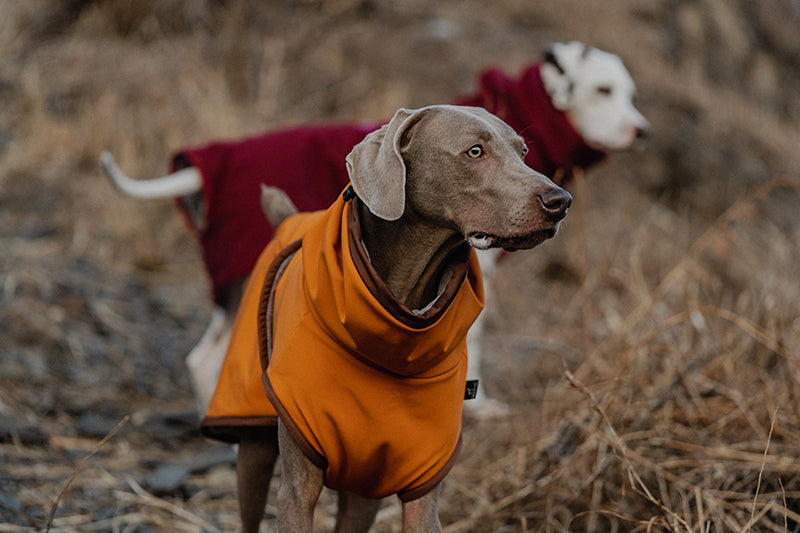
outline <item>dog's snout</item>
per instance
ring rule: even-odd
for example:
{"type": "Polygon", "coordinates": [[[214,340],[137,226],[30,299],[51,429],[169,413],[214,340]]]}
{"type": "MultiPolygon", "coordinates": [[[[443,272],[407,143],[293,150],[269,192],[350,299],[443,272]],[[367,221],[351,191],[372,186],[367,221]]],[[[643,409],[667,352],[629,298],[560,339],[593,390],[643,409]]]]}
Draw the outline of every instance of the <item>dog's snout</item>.
{"type": "Polygon", "coordinates": [[[568,209],[571,205],[572,201],[572,196],[566,190],[556,187],[551,187],[539,195],[540,201],[544,209],[552,219],[559,220],[565,217],[568,209]]]}

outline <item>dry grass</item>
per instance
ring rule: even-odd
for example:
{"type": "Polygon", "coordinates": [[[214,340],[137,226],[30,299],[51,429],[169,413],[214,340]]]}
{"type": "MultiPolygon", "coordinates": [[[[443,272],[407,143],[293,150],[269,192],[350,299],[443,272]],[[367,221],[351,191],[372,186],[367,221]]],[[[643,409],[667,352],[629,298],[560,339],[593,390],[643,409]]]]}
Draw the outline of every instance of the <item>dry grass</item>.
{"type": "MultiPolygon", "coordinates": [[[[237,527],[233,469],[227,464],[188,478],[186,492],[154,496],[141,482],[156,464],[178,463],[209,448],[201,439],[154,441],[136,420],[152,409],[191,409],[192,399],[180,360],[200,334],[210,311],[202,265],[182,222],[170,203],[143,204],[121,198],[104,183],[95,165],[100,151],[110,149],[129,173],[144,177],[163,173],[170,152],[185,144],[241,135],[297,121],[389,116],[395,108],[447,101],[470,87],[478,67],[496,62],[513,72],[552,40],[582,39],[621,54],[639,83],[640,106],[654,124],[654,136],[646,152],[616,155],[572,185],[577,203],[557,238],[532,252],[515,254],[501,265],[497,301],[490,304],[485,387],[512,406],[513,417],[466,425],[463,455],[446,483],[441,512],[446,532],[586,531],[777,532],[800,531],[800,286],[797,282],[800,240],[797,112],[788,93],[800,76],[789,50],[754,39],[750,56],[725,43],[764,34],[751,4],[615,1],[610,3],[505,1],[488,6],[479,2],[278,2],[266,9],[261,2],[88,2],[78,16],[59,6],[82,4],[39,1],[3,5],[0,20],[0,293],[0,413],[38,425],[46,433],[48,445],[25,444],[20,438],[0,444],[0,531],[41,531],[58,502],[50,531],[229,531],[237,527]],[[82,411],[133,421],[103,445],[76,429],[82,411]],[[770,61],[780,68],[783,85],[749,84],[755,64],[769,71],[770,61]],[[745,32],[720,26],[720,11],[739,13],[745,32]],[[729,80],[713,69],[735,60],[741,80],[729,80]]],[[[398,504],[392,501],[382,510],[375,532],[398,531],[398,504]]],[[[317,518],[320,529],[330,528],[333,499],[326,494],[317,518]]]]}
{"type": "MultiPolygon", "coordinates": [[[[482,434],[480,426],[470,430],[480,435],[478,449],[466,453],[476,464],[459,468],[456,484],[474,487],[473,491],[457,493],[468,500],[457,511],[449,531],[498,531],[498,520],[510,525],[508,531],[794,531],[797,519],[798,477],[796,439],[800,412],[797,396],[798,327],[797,288],[793,283],[798,248],[768,220],[775,198],[798,198],[797,179],[776,179],[738,201],[678,254],[673,243],[658,242],[656,230],[639,227],[651,239],[647,253],[666,267],[657,282],[623,285],[614,277],[645,278],[633,246],[628,257],[598,257],[599,263],[612,262],[600,275],[587,277],[566,294],[565,301],[580,299],[569,318],[567,306],[550,310],[548,317],[554,345],[526,350],[524,338],[510,348],[508,375],[545,382],[544,387],[528,387],[528,397],[516,400],[523,414],[503,430],[482,434]],[[608,308],[608,291],[631,292],[626,308],[608,308]],[[495,458],[486,451],[496,448],[505,450],[495,458]],[[575,324],[569,342],[560,339],[575,324]],[[579,329],[588,320],[593,330],[579,329]]],[[[523,390],[523,385],[508,377],[508,390],[523,390]]],[[[613,300],[627,300],[620,293],[613,300]]]]}

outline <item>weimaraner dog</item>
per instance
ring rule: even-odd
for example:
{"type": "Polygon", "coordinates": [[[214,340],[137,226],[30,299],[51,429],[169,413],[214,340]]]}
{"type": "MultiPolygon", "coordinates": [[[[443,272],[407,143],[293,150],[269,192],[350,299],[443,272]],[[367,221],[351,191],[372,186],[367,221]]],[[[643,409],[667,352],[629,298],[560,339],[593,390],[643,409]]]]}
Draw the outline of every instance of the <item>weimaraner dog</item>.
{"type": "MultiPolygon", "coordinates": [[[[206,331],[186,359],[199,410],[204,412],[216,384],[243,286],[256,258],[272,235],[271,228],[263,227],[256,199],[243,191],[255,191],[258,183],[274,186],[293,184],[286,192],[304,211],[326,207],[348,180],[343,161],[352,146],[380,124],[359,122],[318,125],[303,125],[232,141],[215,142],[205,146],[181,150],[175,160],[192,165],[155,180],[131,180],[120,171],[109,152],[102,155],[102,167],[118,189],[136,198],[177,198],[200,242],[205,264],[211,278],[215,308],[206,331]],[[260,230],[245,233],[240,228],[251,226],[260,230]]],[[[525,160],[534,170],[566,180],[573,168],[594,165],[608,152],[638,145],[647,134],[650,125],[633,104],[635,84],[619,57],[578,42],[554,43],[547,52],[544,62],[528,65],[518,77],[509,77],[495,69],[485,70],[479,77],[477,92],[453,100],[459,104],[483,107],[497,114],[524,136],[530,148],[525,160]]],[[[476,398],[465,405],[466,412],[476,418],[491,418],[508,414],[508,405],[486,394],[486,387],[480,386],[476,398]]],[[[480,379],[485,317],[482,313],[469,332],[469,378],[480,379]]],[[[492,303],[492,281],[498,260],[503,255],[492,249],[478,254],[485,283],[486,301],[492,303]]]]}
{"type": "MultiPolygon", "coordinates": [[[[257,292],[259,321],[268,321],[267,346],[289,353],[273,359],[260,343],[263,374],[254,377],[278,413],[277,447],[274,432],[244,432],[239,439],[238,482],[243,531],[256,533],[261,521],[272,471],[280,449],[282,471],[278,496],[278,530],[283,533],[312,532],[314,507],[324,484],[340,492],[336,532],[367,532],[373,522],[382,497],[395,494],[401,497],[403,532],[441,532],[437,506],[442,480],[451,467],[461,443],[461,407],[466,379],[466,330],[480,310],[481,288],[472,248],[530,249],[555,235],[572,201],[568,193],[524,164],[525,142],[507,124],[483,109],[444,105],[397,111],[388,125],[368,135],[346,158],[353,188],[352,201],[338,200],[326,215],[343,207],[339,225],[325,222],[322,240],[337,237],[341,225],[340,261],[346,263],[362,249],[366,268],[389,292],[387,297],[411,325],[406,328],[415,342],[393,342],[390,353],[342,355],[349,367],[359,366],[385,388],[404,387],[430,377],[430,373],[406,371],[410,351],[453,313],[466,316],[465,325],[446,342],[458,348],[426,353],[434,365],[444,364],[447,371],[435,372],[434,382],[457,381],[434,406],[415,397],[414,416],[402,412],[405,397],[387,400],[387,406],[374,406],[370,392],[350,387],[342,376],[342,391],[294,398],[293,388],[281,389],[279,379],[297,383],[317,378],[279,374],[281,364],[307,357],[306,337],[293,332],[280,316],[282,311],[293,317],[298,300],[313,299],[307,279],[298,286],[292,280],[305,278],[309,263],[316,274],[321,269],[315,224],[304,230],[301,250],[284,258],[279,251],[266,274],[255,271],[246,290],[257,292]],[[421,429],[439,423],[443,409],[453,412],[444,441],[448,443],[443,463],[430,463],[431,458],[412,459],[423,465],[440,464],[413,481],[403,479],[372,489],[408,466],[414,448],[439,450],[434,436],[420,429],[419,436],[398,435],[404,450],[395,454],[393,442],[371,447],[371,453],[349,451],[345,445],[364,436],[393,431],[399,420],[417,420],[421,429]],[[342,397],[362,402],[360,411],[392,409],[383,419],[351,420],[336,428],[335,443],[328,448],[322,436],[306,434],[303,424],[325,418],[342,397]],[[374,467],[361,481],[349,481],[350,470],[374,467]],[[294,414],[294,404],[305,402],[321,412],[294,414]],[[433,313],[436,317],[422,328],[414,320],[425,320],[433,313]],[[332,464],[339,458],[345,465],[332,464]]],[[[293,209],[276,191],[265,192],[265,209],[275,224],[293,209]]],[[[291,222],[320,214],[303,214],[285,220],[281,231],[294,231],[305,222],[291,222]]],[[[345,345],[362,332],[349,331],[334,343],[345,345]]],[[[355,296],[347,292],[338,317],[355,296]]],[[[330,329],[347,328],[343,320],[330,329]]],[[[375,331],[374,337],[394,335],[375,331]]],[[[249,309],[245,300],[239,312],[249,309]]],[[[219,418],[230,424],[230,415],[219,418]]],[[[237,346],[236,332],[230,346],[237,346]]],[[[383,337],[373,341],[382,347],[383,337]]],[[[229,350],[225,365],[233,356],[229,350]]]]}

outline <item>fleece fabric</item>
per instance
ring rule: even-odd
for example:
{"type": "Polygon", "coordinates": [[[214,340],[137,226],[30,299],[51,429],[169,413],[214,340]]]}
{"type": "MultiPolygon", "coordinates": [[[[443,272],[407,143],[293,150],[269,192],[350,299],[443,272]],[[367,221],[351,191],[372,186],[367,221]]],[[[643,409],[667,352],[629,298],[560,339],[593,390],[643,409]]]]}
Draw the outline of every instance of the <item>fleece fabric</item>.
{"type": "Polygon", "coordinates": [[[199,225],[188,211],[186,204],[179,198],[178,205],[186,214],[185,218],[199,239],[215,302],[222,303],[225,286],[249,275],[259,256],[275,232],[263,214],[260,202],[260,184],[275,186],[285,191],[301,211],[314,211],[327,208],[349,181],[344,159],[355,144],[381,125],[376,123],[348,123],[327,125],[312,125],[271,132],[240,140],[213,143],[203,146],[185,148],[173,157],[172,171],[192,165],[200,172],[203,184],[202,193],[206,211],[199,225]]]}

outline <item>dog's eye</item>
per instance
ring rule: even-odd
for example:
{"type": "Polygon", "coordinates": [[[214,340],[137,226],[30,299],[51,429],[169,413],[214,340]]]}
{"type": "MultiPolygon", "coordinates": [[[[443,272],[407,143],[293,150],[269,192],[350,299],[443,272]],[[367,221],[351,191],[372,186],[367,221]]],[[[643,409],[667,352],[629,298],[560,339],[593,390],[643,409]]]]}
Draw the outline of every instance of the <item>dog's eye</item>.
{"type": "Polygon", "coordinates": [[[603,85],[604,86],[599,86],[596,88],[596,92],[601,95],[608,96],[612,94],[612,88],[611,86],[603,85]]]}
{"type": "Polygon", "coordinates": [[[527,147],[524,147],[521,152],[521,155],[524,159],[529,151],[527,147]]]}
{"type": "Polygon", "coordinates": [[[484,153],[483,149],[481,145],[474,145],[467,150],[466,153],[470,158],[477,158],[481,157],[484,153]]]}

